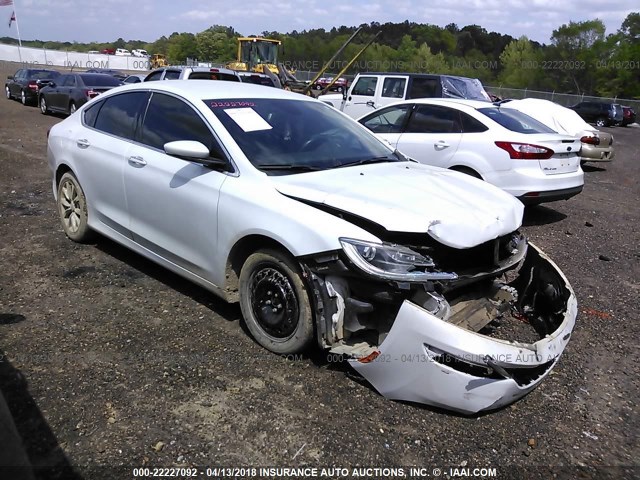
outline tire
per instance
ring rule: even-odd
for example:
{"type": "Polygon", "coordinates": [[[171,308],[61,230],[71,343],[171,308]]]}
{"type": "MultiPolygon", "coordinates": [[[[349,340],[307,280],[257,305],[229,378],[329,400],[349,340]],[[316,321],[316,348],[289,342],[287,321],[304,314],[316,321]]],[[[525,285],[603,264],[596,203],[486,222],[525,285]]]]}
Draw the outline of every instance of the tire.
{"type": "Polygon", "coordinates": [[[322,89],[321,85],[316,85],[316,90],[322,90],[322,89]]]}
{"type": "Polygon", "coordinates": [[[338,86],[337,88],[337,92],[341,93],[343,92],[343,88],[342,86],[338,86]]]}
{"type": "Polygon", "coordinates": [[[77,179],[71,172],[67,172],[61,177],[57,191],[57,201],[58,211],[64,232],[72,240],[76,242],[83,243],[89,240],[92,236],[92,232],[88,225],[88,214],[86,200],[84,193],[77,179]]]}
{"type": "Polygon", "coordinates": [[[28,101],[26,97],[26,94],[24,90],[21,90],[20,97],[21,102],[23,106],[24,106],[28,105],[28,101]]]}
{"type": "Polygon", "coordinates": [[[75,102],[71,101],[69,107],[69,115],[71,115],[76,112],[76,108],[77,110],[75,102]]]}
{"type": "Polygon", "coordinates": [[[9,86],[5,86],[5,90],[6,98],[10,100],[12,99],[12,97],[9,86]]]}
{"type": "Polygon", "coordinates": [[[607,119],[604,117],[598,117],[596,120],[595,125],[599,127],[606,127],[608,123],[607,119]]]}
{"type": "Polygon", "coordinates": [[[46,99],[44,95],[42,97],[41,95],[39,102],[40,110],[43,115],[48,115],[49,111],[46,101],[46,99]]]}
{"type": "Polygon", "coordinates": [[[482,176],[479,173],[472,169],[468,167],[460,166],[452,166],[454,167],[450,167],[450,169],[473,177],[478,179],[483,180],[482,176]]]}
{"type": "Polygon", "coordinates": [[[309,295],[301,274],[292,257],[276,250],[260,250],[249,256],[242,267],[240,275],[240,304],[245,323],[256,342],[271,351],[280,354],[289,354],[301,352],[306,348],[314,337],[314,320],[309,295]]]}

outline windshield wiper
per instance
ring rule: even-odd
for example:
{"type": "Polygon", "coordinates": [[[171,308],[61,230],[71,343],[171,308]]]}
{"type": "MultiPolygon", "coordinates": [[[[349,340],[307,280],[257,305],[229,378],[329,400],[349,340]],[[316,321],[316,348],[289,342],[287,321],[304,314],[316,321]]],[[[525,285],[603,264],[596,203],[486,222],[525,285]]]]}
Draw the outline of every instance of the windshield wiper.
{"type": "Polygon", "coordinates": [[[261,170],[280,170],[305,171],[316,171],[323,170],[323,168],[313,166],[309,165],[293,164],[257,164],[256,167],[261,170]]]}
{"type": "Polygon", "coordinates": [[[394,159],[387,156],[383,156],[379,157],[376,157],[364,159],[348,163],[343,164],[335,168],[340,168],[360,165],[380,163],[389,162],[396,162],[400,160],[394,159]]]}

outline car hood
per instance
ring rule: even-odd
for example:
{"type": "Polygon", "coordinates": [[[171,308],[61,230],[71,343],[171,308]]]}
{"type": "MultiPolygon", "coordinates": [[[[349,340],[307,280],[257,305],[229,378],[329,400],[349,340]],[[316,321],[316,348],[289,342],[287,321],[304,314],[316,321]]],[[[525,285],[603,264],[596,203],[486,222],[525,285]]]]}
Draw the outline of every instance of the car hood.
{"type": "Polygon", "coordinates": [[[393,232],[426,233],[444,245],[456,248],[470,248],[516,230],[521,225],[524,206],[515,197],[485,182],[460,173],[410,162],[401,162],[349,167],[299,174],[269,177],[279,192],[290,197],[308,202],[325,205],[369,220],[393,232]]]}

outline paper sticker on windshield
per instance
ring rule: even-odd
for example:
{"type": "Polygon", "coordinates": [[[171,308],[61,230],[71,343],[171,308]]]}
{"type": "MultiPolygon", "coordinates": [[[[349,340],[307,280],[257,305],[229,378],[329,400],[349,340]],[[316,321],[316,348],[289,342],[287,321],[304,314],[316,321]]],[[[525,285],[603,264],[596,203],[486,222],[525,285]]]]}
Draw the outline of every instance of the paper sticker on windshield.
{"type": "Polygon", "coordinates": [[[256,111],[251,108],[234,108],[224,110],[229,116],[244,132],[248,132],[272,129],[272,126],[267,123],[256,111]]]}

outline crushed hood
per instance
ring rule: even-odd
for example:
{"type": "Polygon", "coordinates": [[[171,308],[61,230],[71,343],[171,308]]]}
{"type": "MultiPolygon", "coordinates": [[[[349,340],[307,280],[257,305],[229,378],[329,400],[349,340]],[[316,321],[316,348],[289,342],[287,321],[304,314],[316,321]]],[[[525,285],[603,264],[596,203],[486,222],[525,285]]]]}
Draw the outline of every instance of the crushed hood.
{"type": "Polygon", "coordinates": [[[401,162],[349,167],[301,174],[270,177],[279,192],[293,198],[329,206],[358,216],[378,224],[391,232],[427,233],[442,244],[456,248],[470,248],[513,231],[520,227],[524,208],[522,203],[509,194],[491,185],[464,174],[411,162],[401,162]]]}

